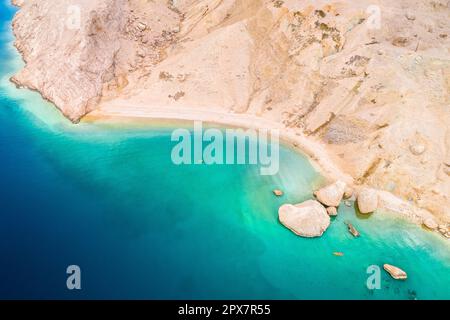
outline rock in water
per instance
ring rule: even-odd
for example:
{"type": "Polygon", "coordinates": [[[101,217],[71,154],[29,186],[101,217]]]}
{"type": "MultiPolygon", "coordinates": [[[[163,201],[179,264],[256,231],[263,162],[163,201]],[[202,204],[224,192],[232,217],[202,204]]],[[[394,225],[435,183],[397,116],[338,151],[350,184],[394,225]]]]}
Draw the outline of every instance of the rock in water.
{"type": "Polygon", "coordinates": [[[351,223],[347,222],[346,225],[347,223],[348,231],[355,237],[359,237],[360,235],[360,234],[356,229],[351,223]]]}
{"type": "Polygon", "coordinates": [[[387,264],[384,264],[383,269],[388,272],[392,277],[393,278],[397,280],[403,280],[407,279],[407,273],[401,269],[395,266],[387,264]]]}
{"type": "Polygon", "coordinates": [[[284,194],[283,191],[276,189],[277,190],[273,190],[274,195],[278,197],[284,196],[282,195],[284,194]]]}
{"type": "Polygon", "coordinates": [[[337,216],[337,209],[334,207],[328,207],[327,210],[328,215],[331,216],[337,216]]]}
{"type": "Polygon", "coordinates": [[[303,237],[319,237],[326,231],[330,224],[330,219],[325,208],[318,201],[312,200],[308,200],[308,201],[295,205],[288,204],[284,205],[279,208],[279,219],[282,224],[296,234],[303,237]]]}
{"type": "Polygon", "coordinates": [[[344,195],[345,190],[346,186],[345,182],[339,181],[320,189],[314,193],[317,198],[317,200],[327,207],[338,207],[344,195]]]}
{"type": "Polygon", "coordinates": [[[359,193],[357,198],[357,202],[359,210],[362,214],[366,214],[371,213],[377,210],[378,208],[378,195],[376,191],[372,189],[367,188],[363,188],[359,193]]]}

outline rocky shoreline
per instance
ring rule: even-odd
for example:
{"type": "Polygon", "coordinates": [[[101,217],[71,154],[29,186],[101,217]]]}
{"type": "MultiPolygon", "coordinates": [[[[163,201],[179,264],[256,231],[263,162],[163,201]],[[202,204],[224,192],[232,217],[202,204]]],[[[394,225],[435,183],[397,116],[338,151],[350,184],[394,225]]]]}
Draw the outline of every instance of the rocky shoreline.
{"type": "Polygon", "coordinates": [[[27,65],[11,79],[18,86],[38,91],[74,123],[84,118],[101,119],[109,117],[180,118],[203,118],[207,121],[249,127],[259,123],[261,127],[274,126],[282,130],[284,140],[308,155],[330,181],[342,180],[366,201],[359,209],[363,212],[379,208],[400,213],[409,219],[446,235],[450,221],[448,210],[450,206],[450,111],[450,42],[449,1],[420,2],[411,0],[381,1],[375,9],[370,1],[354,1],[338,2],[320,1],[224,0],[139,1],[109,0],[79,1],[13,0],[20,8],[13,22],[15,45],[27,65]]]}
{"type": "MultiPolygon", "coordinates": [[[[340,170],[335,164],[332,157],[322,145],[314,140],[289,130],[283,130],[279,139],[298,152],[308,157],[312,165],[329,181],[339,181],[340,185],[345,184],[343,196],[345,205],[351,206],[351,201],[355,201],[359,192],[369,193],[369,200],[375,198],[377,204],[376,209],[394,213],[403,218],[418,225],[425,225],[428,220],[435,221],[433,214],[410,203],[401,199],[388,191],[380,190],[357,184],[352,177],[340,170]]],[[[152,112],[129,109],[124,111],[119,105],[117,108],[99,109],[86,116],[82,121],[89,122],[132,123],[141,120],[148,120],[150,125],[155,121],[175,120],[188,121],[200,120],[212,124],[254,129],[264,128],[273,129],[280,129],[279,124],[247,115],[226,114],[204,110],[186,110],[182,111],[169,109],[156,110],[152,112]]],[[[433,231],[440,232],[444,237],[447,232],[448,226],[439,223],[440,229],[430,229],[433,231]]],[[[282,195],[283,190],[272,190],[275,196],[282,195]]],[[[334,184],[324,187],[327,189],[334,184]]]]}
{"type": "MultiPolygon", "coordinates": [[[[337,181],[314,192],[315,200],[308,200],[302,203],[294,205],[288,204],[282,205],[279,209],[279,219],[282,224],[291,230],[296,234],[303,237],[321,237],[330,225],[330,220],[329,216],[337,216],[337,209],[345,198],[354,200],[356,206],[361,214],[366,215],[376,212],[382,204],[380,200],[380,195],[377,190],[364,187],[359,189],[354,195],[353,189],[348,187],[344,181],[337,181]]],[[[427,216],[421,216],[420,223],[429,230],[438,232],[446,238],[450,238],[450,228],[446,225],[439,225],[431,215],[427,216]]],[[[360,237],[359,233],[353,225],[348,224],[348,231],[355,237],[360,237]]]]}

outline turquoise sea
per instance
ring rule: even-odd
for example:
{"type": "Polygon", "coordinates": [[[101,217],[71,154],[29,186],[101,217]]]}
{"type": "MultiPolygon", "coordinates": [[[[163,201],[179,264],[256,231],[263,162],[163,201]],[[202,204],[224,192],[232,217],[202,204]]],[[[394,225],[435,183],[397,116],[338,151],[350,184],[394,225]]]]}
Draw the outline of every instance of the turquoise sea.
{"type": "Polygon", "coordinates": [[[124,125],[83,123],[73,126],[36,93],[17,89],[7,81],[9,76],[20,68],[21,62],[11,43],[10,21],[15,10],[3,1],[0,5],[1,38],[0,48],[0,299],[16,298],[103,299],[107,298],[144,299],[450,299],[450,248],[447,240],[386,213],[378,212],[365,219],[356,216],[353,208],[341,207],[338,216],[321,239],[306,239],[298,237],[280,225],[277,218],[277,208],[284,203],[295,203],[311,198],[313,188],[321,183],[321,178],[304,157],[284,146],[281,150],[280,173],[274,177],[261,176],[257,166],[174,166],[169,155],[174,144],[170,139],[172,128],[180,124],[165,123],[124,125]],[[395,281],[381,269],[381,289],[369,290],[366,285],[368,266],[381,266],[385,263],[395,264],[407,271],[409,278],[405,281],[395,281]],[[66,287],[66,267],[77,264],[81,269],[81,290],[70,291],[66,287]],[[346,230],[345,221],[351,221],[363,235],[355,240],[346,230]],[[286,196],[278,199],[271,194],[274,188],[284,189],[286,196]],[[344,252],[344,257],[333,256],[335,251],[344,252]]]}

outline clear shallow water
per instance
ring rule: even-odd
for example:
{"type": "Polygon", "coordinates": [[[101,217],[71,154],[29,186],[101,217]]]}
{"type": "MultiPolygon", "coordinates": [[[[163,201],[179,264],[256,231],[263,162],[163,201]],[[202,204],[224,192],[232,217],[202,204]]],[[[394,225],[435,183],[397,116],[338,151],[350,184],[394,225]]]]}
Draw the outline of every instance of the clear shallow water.
{"type": "Polygon", "coordinates": [[[176,167],[171,162],[170,128],[138,126],[130,128],[96,124],[71,125],[36,94],[14,88],[7,81],[8,74],[18,68],[17,57],[9,47],[11,38],[7,24],[14,12],[1,3],[1,19],[7,29],[0,40],[0,73],[1,77],[0,100],[0,298],[180,298],[185,299],[210,298],[389,299],[450,299],[450,254],[448,242],[411,224],[382,213],[375,214],[368,219],[359,219],[351,208],[343,207],[325,235],[319,239],[305,239],[297,237],[277,222],[277,209],[284,202],[299,202],[311,197],[311,189],[321,179],[304,158],[286,148],[281,149],[280,175],[272,177],[260,177],[258,168],[251,166],[192,166],[176,167]],[[366,286],[366,267],[390,262],[408,271],[409,279],[403,282],[394,281],[382,271],[382,290],[369,291],[366,286]],[[82,271],[82,291],[74,292],[66,290],[66,266],[78,264],[82,271]],[[363,235],[360,239],[353,239],[346,230],[345,221],[351,221],[363,235]],[[281,200],[274,197],[270,190],[280,187],[287,193],[281,200]],[[334,257],[335,250],[344,252],[344,257],[334,257]]]}

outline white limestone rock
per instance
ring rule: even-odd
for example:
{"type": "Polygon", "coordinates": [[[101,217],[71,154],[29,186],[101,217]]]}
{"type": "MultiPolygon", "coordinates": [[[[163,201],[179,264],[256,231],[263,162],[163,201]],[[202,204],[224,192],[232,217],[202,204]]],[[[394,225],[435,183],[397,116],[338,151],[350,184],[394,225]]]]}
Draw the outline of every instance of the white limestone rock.
{"type": "Polygon", "coordinates": [[[334,183],[316,191],[315,194],[316,197],[319,202],[328,207],[338,207],[342,201],[346,188],[346,183],[342,181],[338,181],[334,183]]]}
{"type": "Polygon", "coordinates": [[[330,225],[330,218],[324,206],[317,201],[313,200],[309,200],[298,205],[285,204],[279,208],[279,221],[297,235],[304,237],[321,237],[330,225]]]}
{"type": "Polygon", "coordinates": [[[363,214],[368,214],[373,212],[377,210],[378,208],[378,194],[376,190],[368,188],[363,188],[358,194],[357,199],[357,203],[359,211],[363,214]]]}

